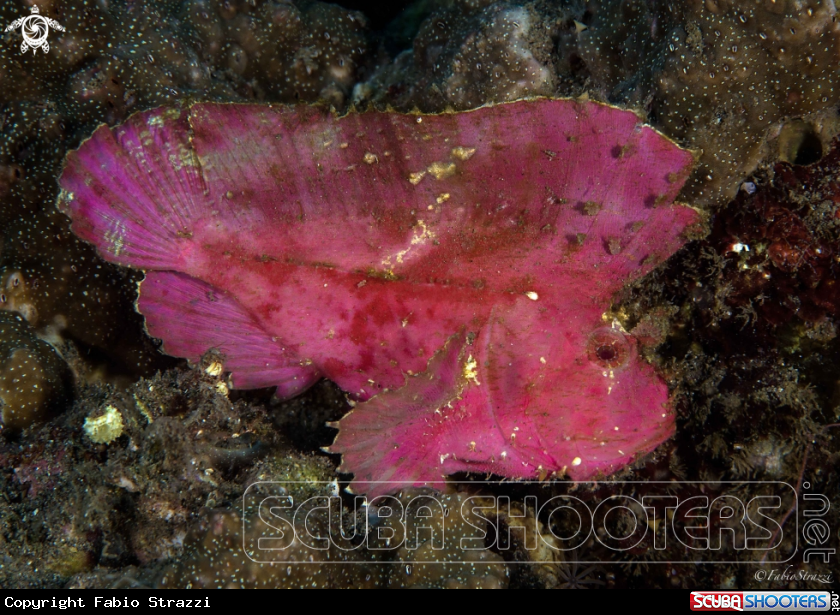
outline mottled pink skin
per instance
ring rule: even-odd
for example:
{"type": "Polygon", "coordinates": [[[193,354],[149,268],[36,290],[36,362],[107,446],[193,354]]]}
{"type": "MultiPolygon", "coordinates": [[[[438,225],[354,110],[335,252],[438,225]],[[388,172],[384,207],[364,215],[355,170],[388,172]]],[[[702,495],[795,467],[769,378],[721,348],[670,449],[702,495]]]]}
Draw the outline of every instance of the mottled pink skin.
{"type": "Polygon", "coordinates": [[[278,386],[278,394],[290,397],[325,375],[362,402],[344,419],[332,450],[343,454],[342,469],[355,474],[355,488],[372,494],[466,470],[529,478],[558,473],[582,480],[610,473],[669,438],[675,428],[666,385],[636,353],[633,338],[605,327],[602,317],[616,291],[666,259],[683,244],[682,231],[699,220],[693,209],[671,204],[693,164],[692,156],[639,122],[632,113],[592,103],[542,99],[435,116],[360,113],[338,119],[317,108],[201,104],[184,110],[158,110],[138,115],[116,129],[101,128],[67,160],[59,206],[72,218],[75,233],[96,245],[106,259],[149,271],[138,302],[151,334],[163,339],[168,353],[196,360],[209,348],[220,348],[237,387],[278,386]],[[617,356],[602,347],[609,338],[617,356]]]}

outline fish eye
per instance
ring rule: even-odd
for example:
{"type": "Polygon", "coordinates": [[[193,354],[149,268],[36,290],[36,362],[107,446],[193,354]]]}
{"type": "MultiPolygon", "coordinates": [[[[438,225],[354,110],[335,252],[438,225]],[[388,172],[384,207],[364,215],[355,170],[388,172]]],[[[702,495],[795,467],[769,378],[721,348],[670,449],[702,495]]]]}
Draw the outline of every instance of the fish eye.
{"type": "Polygon", "coordinates": [[[613,344],[606,344],[599,346],[595,349],[595,353],[599,361],[607,363],[610,363],[616,360],[618,356],[618,351],[613,344]]]}
{"type": "Polygon", "coordinates": [[[624,365],[628,361],[631,351],[630,343],[624,334],[617,330],[607,327],[596,329],[587,340],[587,353],[591,362],[603,368],[615,369],[624,365]]]}

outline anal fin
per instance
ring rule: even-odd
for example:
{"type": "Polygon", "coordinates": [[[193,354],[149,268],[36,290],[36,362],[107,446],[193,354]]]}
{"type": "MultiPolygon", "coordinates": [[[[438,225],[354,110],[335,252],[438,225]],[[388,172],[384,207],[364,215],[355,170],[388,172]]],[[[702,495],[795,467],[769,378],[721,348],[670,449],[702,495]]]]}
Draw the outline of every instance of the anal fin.
{"type": "Polygon", "coordinates": [[[166,354],[183,357],[196,362],[210,349],[216,349],[223,355],[225,369],[231,372],[233,385],[237,388],[256,388],[277,386],[277,396],[284,399],[292,397],[307,389],[322,376],[314,366],[304,366],[262,327],[257,320],[234,299],[213,286],[182,273],[149,271],[141,284],[138,310],[145,316],[148,334],[165,340],[166,354]]]}
{"type": "Polygon", "coordinates": [[[409,377],[403,387],[381,393],[367,401],[359,404],[338,423],[339,432],[332,446],[323,449],[328,452],[342,454],[342,461],[338,471],[353,473],[354,477],[351,487],[354,491],[374,496],[395,491],[403,487],[443,483],[445,474],[438,448],[451,426],[442,416],[459,397],[467,384],[463,371],[465,343],[464,334],[451,336],[445,346],[430,359],[425,372],[409,377]]]}

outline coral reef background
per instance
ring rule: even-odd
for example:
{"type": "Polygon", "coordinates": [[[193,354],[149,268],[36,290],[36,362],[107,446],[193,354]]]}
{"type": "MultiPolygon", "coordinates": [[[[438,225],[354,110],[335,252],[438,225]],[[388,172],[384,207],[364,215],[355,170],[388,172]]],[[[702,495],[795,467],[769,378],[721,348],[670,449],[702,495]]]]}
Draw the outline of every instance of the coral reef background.
{"type": "MultiPolygon", "coordinates": [[[[417,0],[391,15],[376,14],[372,7],[268,0],[16,1],[0,5],[0,24],[28,14],[33,4],[66,29],[50,33],[50,52],[20,53],[20,32],[6,32],[0,45],[0,286],[0,321],[0,397],[4,419],[0,445],[0,585],[5,587],[182,584],[231,585],[214,567],[237,556],[223,527],[234,524],[243,489],[254,480],[333,479],[336,460],[318,451],[333,437],[324,423],[346,412],[344,399],[328,383],[285,405],[272,401],[270,392],[230,393],[210,357],[199,366],[186,366],[159,353],[133,309],[137,276],[103,262],[73,237],[54,205],[63,157],[103,122],[113,126],[139,110],[191,100],[325,103],[342,112],[355,107],[436,112],[538,95],[583,97],[628,107],[680,144],[698,151],[699,165],[680,198],[711,214],[709,235],[691,242],[664,266],[626,290],[612,312],[646,347],[647,357],[666,373],[680,412],[677,437],[621,475],[626,479],[783,480],[838,500],[838,402],[837,269],[840,256],[840,147],[836,138],[840,105],[840,25],[834,0],[690,0],[670,3],[629,0],[498,2],[475,0],[417,0]],[[111,416],[118,411],[121,423],[110,442],[95,442],[86,426],[111,416]]],[[[241,583],[268,586],[453,585],[568,587],[753,587],[755,565],[602,566],[584,569],[530,550],[517,555],[537,562],[520,568],[492,553],[469,569],[444,565],[405,572],[363,552],[364,575],[279,574],[277,566],[257,569],[241,583]]],[[[794,561],[797,569],[838,574],[838,565],[794,561]]],[[[591,543],[582,547],[590,559],[610,558],[591,543]]],[[[840,525],[835,508],[828,520],[835,533],[840,525]]],[[[522,498],[514,485],[496,489],[522,498]]]]}

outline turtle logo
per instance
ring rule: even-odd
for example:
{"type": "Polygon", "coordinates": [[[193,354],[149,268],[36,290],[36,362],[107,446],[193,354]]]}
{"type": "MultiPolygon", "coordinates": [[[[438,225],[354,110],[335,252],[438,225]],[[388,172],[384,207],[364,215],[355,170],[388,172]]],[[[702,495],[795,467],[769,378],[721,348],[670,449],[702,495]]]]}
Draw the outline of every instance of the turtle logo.
{"type": "Polygon", "coordinates": [[[36,5],[31,8],[32,15],[17,19],[5,28],[5,33],[20,28],[23,38],[23,42],[21,45],[21,52],[24,53],[31,47],[34,55],[38,48],[42,48],[45,54],[49,51],[49,45],[47,39],[50,27],[60,31],[66,31],[57,21],[39,14],[39,10],[36,5]]]}

